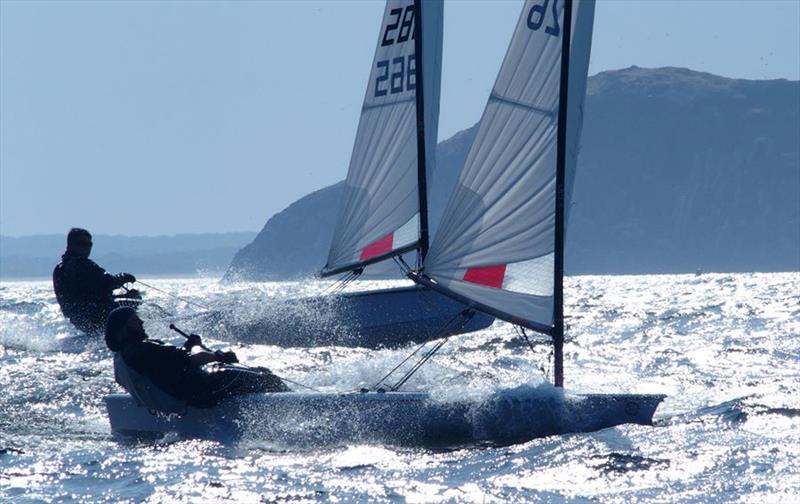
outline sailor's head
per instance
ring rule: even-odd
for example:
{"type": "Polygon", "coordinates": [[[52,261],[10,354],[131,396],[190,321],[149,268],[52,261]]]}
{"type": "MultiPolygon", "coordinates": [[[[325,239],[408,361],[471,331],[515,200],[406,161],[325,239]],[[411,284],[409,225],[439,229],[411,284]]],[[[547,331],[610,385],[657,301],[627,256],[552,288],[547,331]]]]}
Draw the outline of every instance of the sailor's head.
{"type": "Polygon", "coordinates": [[[87,229],[80,228],[71,228],[67,236],[67,251],[83,256],[88,257],[91,252],[93,243],[92,240],[92,236],[87,229]]]}
{"type": "Polygon", "coordinates": [[[143,323],[133,308],[125,306],[114,309],[109,315],[107,319],[105,333],[105,340],[109,349],[115,352],[122,350],[127,344],[138,341],[142,341],[148,337],[144,330],[143,323]]]}

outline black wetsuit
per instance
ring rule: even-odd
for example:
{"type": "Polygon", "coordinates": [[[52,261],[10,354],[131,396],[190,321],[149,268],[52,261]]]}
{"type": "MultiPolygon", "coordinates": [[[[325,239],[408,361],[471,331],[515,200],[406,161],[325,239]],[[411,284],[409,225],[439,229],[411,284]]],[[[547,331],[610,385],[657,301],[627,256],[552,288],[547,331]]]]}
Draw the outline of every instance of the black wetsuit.
{"type": "Polygon", "coordinates": [[[79,329],[88,334],[98,334],[103,332],[108,314],[119,305],[114,301],[113,290],[121,287],[125,282],[122,274],[112,275],[87,257],[68,252],[63,253],[61,263],[56,266],[53,272],[53,282],[55,294],[63,314],[79,329]]]}
{"type": "Polygon", "coordinates": [[[201,407],[210,407],[216,405],[222,399],[241,394],[265,392],[284,392],[289,390],[282,380],[265,368],[237,368],[220,366],[217,370],[208,371],[192,366],[190,362],[190,355],[186,350],[154,340],[147,339],[143,341],[129,344],[122,349],[122,357],[126,365],[151,381],[165,392],[178,399],[185,400],[190,406],[201,407]]]}

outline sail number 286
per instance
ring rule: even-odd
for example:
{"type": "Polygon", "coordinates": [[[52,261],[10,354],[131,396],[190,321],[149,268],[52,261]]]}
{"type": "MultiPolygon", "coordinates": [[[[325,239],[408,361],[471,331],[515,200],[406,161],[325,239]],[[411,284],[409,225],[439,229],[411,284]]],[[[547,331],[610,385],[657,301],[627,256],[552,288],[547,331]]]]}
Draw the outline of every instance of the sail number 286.
{"type": "Polygon", "coordinates": [[[545,32],[550,35],[558,37],[560,33],[560,27],[558,21],[558,15],[557,8],[558,0],[539,0],[543,3],[533,5],[530,10],[527,19],[527,27],[535,31],[540,29],[544,23],[547,16],[548,5],[552,5],[551,14],[552,12],[552,24],[548,23],[545,28],[545,32]]]}

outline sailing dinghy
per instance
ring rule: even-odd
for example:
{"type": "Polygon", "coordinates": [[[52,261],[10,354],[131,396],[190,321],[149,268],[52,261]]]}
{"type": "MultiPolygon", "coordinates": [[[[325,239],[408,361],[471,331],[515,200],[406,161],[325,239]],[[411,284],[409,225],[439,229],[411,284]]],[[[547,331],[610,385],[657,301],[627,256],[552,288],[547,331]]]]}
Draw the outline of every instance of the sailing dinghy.
{"type": "MultiPolygon", "coordinates": [[[[413,1],[403,0],[386,3],[334,233],[326,265],[319,274],[323,277],[345,275],[335,290],[354,280],[368,267],[407,254],[424,258],[429,243],[428,183],[434,171],[438,128],[441,74],[443,0],[426,0],[417,5],[413,1]]],[[[441,328],[466,307],[459,302],[421,285],[343,293],[279,301],[271,313],[247,324],[216,323],[212,327],[218,335],[220,329],[241,341],[295,347],[329,345],[372,348],[401,346],[413,342],[423,342],[431,337],[479,330],[490,326],[494,319],[486,314],[478,314],[465,323],[452,326],[443,333],[441,328]]]]}
{"type": "MultiPolygon", "coordinates": [[[[106,397],[113,432],[120,434],[177,432],[182,435],[229,439],[254,431],[258,438],[277,442],[364,441],[433,445],[484,442],[507,444],[558,433],[591,431],[627,423],[649,425],[663,395],[627,394],[566,394],[563,389],[563,271],[564,229],[580,134],[594,12],[594,0],[527,0],[482,118],[477,135],[430,250],[418,270],[408,269],[410,278],[466,305],[463,317],[468,320],[477,309],[526,329],[546,334],[554,340],[555,386],[503,388],[482,401],[437,401],[426,393],[400,390],[447,340],[443,338],[429,348],[421,347],[380,380],[374,389],[349,393],[285,393],[244,396],[207,410],[187,408],[182,414],[155,415],[123,393],[106,397]],[[416,362],[410,360],[421,348],[427,349],[416,362]],[[405,373],[395,381],[388,378],[401,371],[405,373]]],[[[402,2],[388,2],[387,11],[402,2]]]]}

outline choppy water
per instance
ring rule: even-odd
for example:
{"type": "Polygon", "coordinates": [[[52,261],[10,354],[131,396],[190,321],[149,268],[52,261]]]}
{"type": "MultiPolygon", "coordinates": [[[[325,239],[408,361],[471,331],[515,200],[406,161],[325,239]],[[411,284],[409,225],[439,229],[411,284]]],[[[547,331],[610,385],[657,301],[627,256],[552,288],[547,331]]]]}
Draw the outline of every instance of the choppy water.
{"type": "MultiPolygon", "coordinates": [[[[100,341],[82,339],[61,316],[48,282],[0,282],[0,501],[215,501],[254,502],[278,500],[374,500],[495,502],[523,501],[612,502],[800,502],[800,273],[775,274],[721,274],[668,276],[574,277],[567,280],[568,343],[565,349],[567,388],[574,391],[667,393],[654,427],[624,426],[593,433],[550,437],[508,447],[473,447],[447,451],[370,444],[294,448],[256,437],[233,445],[168,438],[156,443],[122,443],[112,439],[102,403],[103,395],[117,389],[112,377],[110,356],[100,341]]],[[[501,388],[543,384],[542,366],[547,372],[549,347],[540,343],[533,354],[507,324],[496,323],[491,329],[452,339],[426,368],[407,385],[410,390],[432,390],[435,396],[481,398],[501,388]]],[[[270,366],[276,373],[327,390],[350,390],[373,383],[407,353],[408,349],[372,351],[329,347],[306,350],[232,344],[246,363],[270,366]]],[[[149,283],[203,305],[234,309],[251,318],[270,310],[281,297],[320,292],[327,284],[312,282],[224,286],[211,279],[185,280],[143,279],[149,283]]],[[[151,290],[147,298],[181,318],[189,330],[197,307],[151,290]]],[[[143,309],[149,334],[173,340],[157,307],[143,309]]]]}

